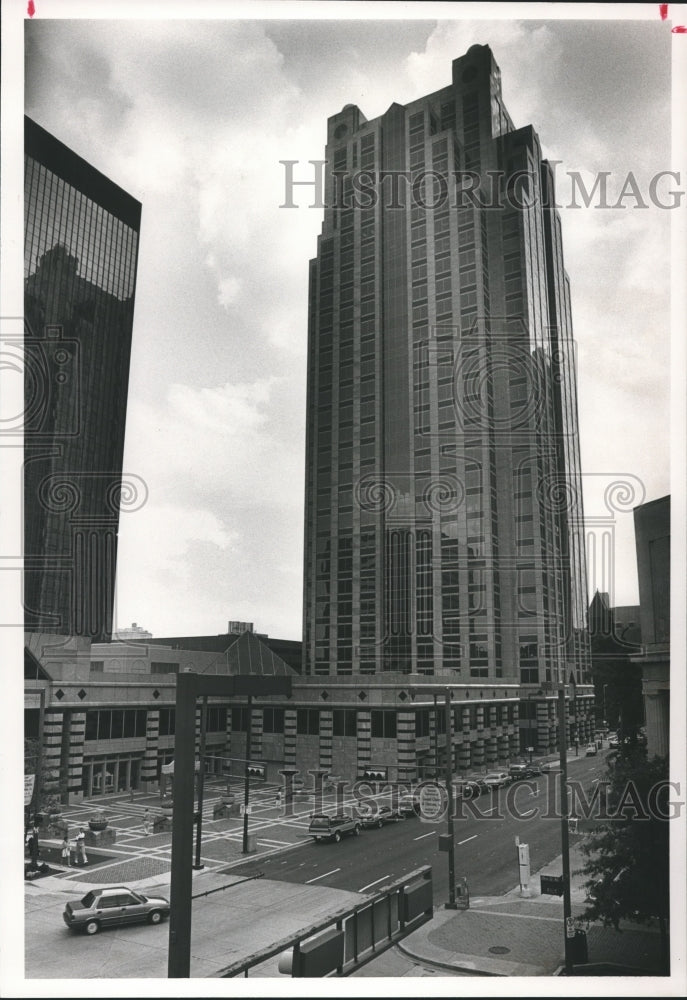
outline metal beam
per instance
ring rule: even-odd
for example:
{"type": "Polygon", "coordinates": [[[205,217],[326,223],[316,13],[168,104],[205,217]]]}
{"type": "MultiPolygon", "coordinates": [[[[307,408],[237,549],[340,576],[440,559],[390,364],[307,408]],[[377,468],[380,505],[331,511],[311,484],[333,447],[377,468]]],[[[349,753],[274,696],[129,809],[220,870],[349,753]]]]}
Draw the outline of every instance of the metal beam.
{"type": "Polygon", "coordinates": [[[291,676],[261,675],[201,675],[189,672],[176,675],[176,707],[174,789],[172,827],[172,838],[168,967],[168,978],[190,978],[190,973],[194,802],[195,724],[196,699],[203,696],[218,697],[291,695],[292,682],[291,676]]]}

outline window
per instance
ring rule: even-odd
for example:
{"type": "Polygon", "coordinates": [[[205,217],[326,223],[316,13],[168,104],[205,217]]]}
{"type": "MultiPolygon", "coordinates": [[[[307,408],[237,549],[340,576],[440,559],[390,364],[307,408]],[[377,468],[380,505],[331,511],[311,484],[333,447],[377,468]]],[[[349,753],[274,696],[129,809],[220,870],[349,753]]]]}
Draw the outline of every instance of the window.
{"type": "Polygon", "coordinates": [[[415,716],[415,733],[416,737],[424,737],[429,736],[430,728],[430,721],[429,710],[423,710],[417,712],[415,716]]]}
{"type": "Polygon", "coordinates": [[[379,738],[396,738],[397,732],[396,713],[392,711],[374,710],[371,713],[371,736],[379,738]]]}
{"type": "Polygon", "coordinates": [[[160,709],[159,716],[159,735],[174,735],[175,731],[175,709],[171,708],[160,709]]]}
{"type": "Polygon", "coordinates": [[[355,710],[333,710],[333,736],[356,736],[357,730],[356,714],[355,710]]]}
{"type": "Polygon", "coordinates": [[[162,674],[178,674],[179,672],[180,663],[160,662],[151,662],[151,673],[162,674]]]}
{"type": "Polygon", "coordinates": [[[231,711],[232,729],[233,732],[247,732],[249,725],[249,709],[245,706],[241,706],[239,707],[233,707],[231,711]]]}
{"type": "Polygon", "coordinates": [[[279,708],[267,708],[263,710],[263,733],[284,733],[284,710],[279,708]]]}
{"type": "Polygon", "coordinates": [[[319,735],[319,710],[315,709],[297,709],[297,733],[301,735],[319,735]]]}
{"type": "Polygon", "coordinates": [[[90,673],[104,673],[104,661],[92,661],[90,664],[90,673]]]}
{"type": "Polygon", "coordinates": [[[225,732],[227,720],[227,708],[219,706],[210,706],[207,708],[206,727],[206,732],[225,732]]]}
{"type": "Polygon", "coordinates": [[[86,712],[85,740],[89,741],[145,737],[147,712],[143,709],[109,710],[105,709],[86,712]]]}

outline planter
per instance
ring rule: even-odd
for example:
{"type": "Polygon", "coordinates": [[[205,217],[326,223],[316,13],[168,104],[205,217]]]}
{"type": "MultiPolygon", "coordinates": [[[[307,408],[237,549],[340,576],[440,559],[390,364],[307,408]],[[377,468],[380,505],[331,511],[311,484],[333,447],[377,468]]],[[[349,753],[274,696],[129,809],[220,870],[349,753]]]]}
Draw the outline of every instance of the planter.
{"type": "Polygon", "coordinates": [[[230,806],[234,804],[235,800],[235,796],[234,793],[221,794],[220,798],[222,805],[230,806]]]}
{"type": "Polygon", "coordinates": [[[171,816],[173,812],[173,804],[172,800],[167,802],[163,802],[160,807],[163,815],[166,816],[171,816]]]}
{"type": "Polygon", "coordinates": [[[108,819],[90,819],[88,822],[88,826],[92,832],[101,832],[105,830],[108,826],[108,819]]]}

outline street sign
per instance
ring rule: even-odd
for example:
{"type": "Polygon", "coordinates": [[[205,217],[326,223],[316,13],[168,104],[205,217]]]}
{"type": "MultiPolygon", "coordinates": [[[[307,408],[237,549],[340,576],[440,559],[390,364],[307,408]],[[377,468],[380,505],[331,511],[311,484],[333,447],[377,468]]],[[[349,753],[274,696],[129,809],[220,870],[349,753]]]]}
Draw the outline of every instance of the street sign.
{"type": "Polygon", "coordinates": [[[575,938],[575,919],[572,917],[566,917],[566,938],[575,938]]]}
{"type": "Polygon", "coordinates": [[[562,896],[564,891],[564,881],[563,876],[540,875],[540,891],[542,895],[545,894],[558,896],[562,896]]]}
{"type": "Polygon", "coordinates": [[[33,794],[35,782],[35,774],[24,774],[24,806],[28,806],[30,804],[33,794]]]}
{"type": "Polygon", "coordinates": [[[240,804],[240,815],[250,815],[252,812],[252,805],[240,804]]]}
{"type": "Polygon", "coordinates": [[[247,768],[247,774],[249,778],[254,778],[262,780],[265,780],[266,776],[266,764],[249,762],[247,768]]]}

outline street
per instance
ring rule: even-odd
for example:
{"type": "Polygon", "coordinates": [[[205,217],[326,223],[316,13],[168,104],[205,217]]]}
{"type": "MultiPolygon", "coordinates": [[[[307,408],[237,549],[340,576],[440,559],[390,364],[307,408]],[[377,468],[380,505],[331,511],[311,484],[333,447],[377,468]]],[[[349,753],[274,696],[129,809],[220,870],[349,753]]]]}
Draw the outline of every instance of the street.
{"type": "MultiPolygon", "coordinates": [[[[384,884],[426,863],[434,868],[435,901],[441,903],[448,899],[447,854],[438,850],[438,833],[446,833],[446,820],[434,824],[414,817],[376,829],[363,830],[359,838],[347,836],[338,844],[333,842],[309,843],[291,850],[231,868],[233,873],[252,873],[260,869],[268,878],[373,893],[383,889],[384,884]]],[[[474,808],[484,815],[475,817],[467,806],[454,822],[456,850],[456,877],[467,877],[471,895],[495,895],[506,892],[519,882],[515,835],[530,846],[531,868],[535,870],[561,852],[561,820],[546,814],[554,812],[553,792],[555,773],[530,780],[539,788],[539,795],[531,795],[529,782],[521,782],[495,793],[484,794],[475,800],[474,808]],[[522,817],[532,810],[533,814],[525,818],[509,815],[506,806],[507,795],[522,817]]],[[[569,778],[581,781],[586,788],[605,770],[605,754],[590,758],[580,757],[569,762],[569,778]]]]}
{"type": "MultiPolygon", "coordinates": [[[[194,883],[194,896],[200,888],[226,885],[226,890],[193,901],[192,976],[210,975],[223,965],[307,923],[383,889],[385,884],[427,863],[434,869],[435,905],[440,906],[448,897],[447,854],[439,851],[437,835],[446,831],[446,819],[435,824],[413,817],[334,842],[307,841],[222,868],[210,865],[194,883]],[[259,931],[263,944],[255,943],[259,931]]],[[[555,773],[496,792],[483,794],[473,803],[477,816],[466,807],[454,822],[457,877],[466,876],[473,904],[482,895],[501,895],[519,884],[515,835],[530,846],[531,867],[534,872],[561,853],[560,819],[545,814],[554,812],[550,793],[556,781],[555,773]],[[514,805],[521,818],[507,813],[506,804],[514,805]]],[[[77,883],[62,883],[57,891],[39,892],[27,887],[27,976],[39,978],[166,977],[169,925],[111,928],[92,938],[69,933],[62,920],[63,905],[83,892],[77,883]]],[[[605,754],[589,759],[582,757],[569,761],[569,776],[589,789],[605,770],[605,754]]],[[[165,873],[141,886],[143,892],[169,894],[169,875],[165,873]]],[[[305,836],[307,815],[298,816],[297,836],[305,836]]],[[[258,821],[268,835],[269,820],[258,821]]],[[[275,815],[274,826],[285,822],[275,815]]]]}

